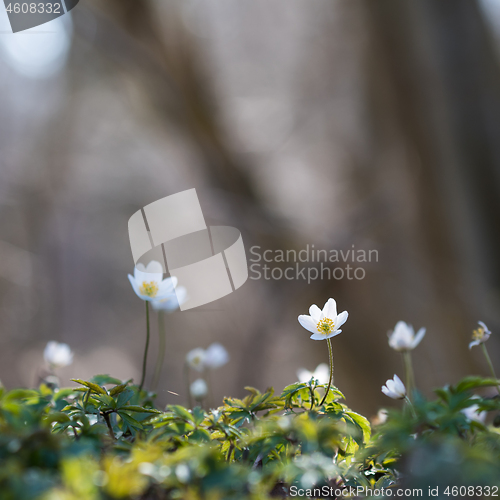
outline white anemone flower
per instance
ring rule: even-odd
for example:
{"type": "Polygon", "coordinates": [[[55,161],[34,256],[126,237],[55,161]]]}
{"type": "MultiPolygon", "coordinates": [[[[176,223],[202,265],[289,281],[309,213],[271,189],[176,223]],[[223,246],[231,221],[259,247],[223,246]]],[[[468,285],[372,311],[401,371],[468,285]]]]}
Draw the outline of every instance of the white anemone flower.
{"type": "Polygon", "coordinates": [[[65,367],[71,364],[73,360],[73,353],[68,345],[64,343],[59,343],[55,341],[49,341],[46,346],[44,350],[44,358],[46,362],[52,369],[65,367]]]}
{"type": "MultiPolygon", "coordinates": [[[[187,291],[185,287],[180,286],[175,288],[172,293],[163,298],[158,299],[158,298],[152,300],[151,304],[153,308],[158,311],[172,312],[178,309],[187,299],[187,291]]],[[[175,277],[170,278],[173,280],[175,277]]]]}
{"type": "Polygon", "coordinates": [[[205,352],[204,363],[205,367],[212,369],[218,368],[228,363],[229,359],[229,355],[226,349],[219,343],[213,343],[207,348],[205,352]]]}
{"type": "Polygon", "coordinates": [[[382,387],[382,392],[389,397],[393,399],[406,399],[406,387],[397,375],[394,375],[393,379],[386,380],[386,384],[382,387]]]}
{"type": "Polygon", "coordinates": [[[478,329],[474,330],[472,335],[473,341],[469,343],[469,350],[473,347],[481,344],[487,341],[491,337],[491,332],[485,324],[481,320],[477,323],[480,325],[478,329]]]}
{"type": "Polygon", "coordinates": [[[402,321],[399,321],[396,325],[394,329],[389,335],[389,343],[390,347],[397,351],[408,351],[416,348],[425,335],[427,329],[422,328],[415,334],[413,327],[402,321]]]}
{"type": "Polygon", "coordinates": [[[325,340],[340,334],[342,330],[338,329],[347,321],[348,315],[347,310],[337,315],[337,307],[334,299],[330,298],[326,303],[322,311],[317,305],[312,305],[309,310],[310,315],[300,315],[298,318],[299,323],[306,329],[313,334],[310,338],[314,340],[325,340]]]}
{"type": "Polygon", "coordinates": [[[196,348],[188,352],[186,356],[186,361],[189,367],[197,371],[202,372],[205,367],[205,361],[206,353],[204,349],[200,348],[196,348]]]}
{"type": "Polygon", "coordinates": [[[308,383],[312,376],[321,384],[327,384],[329,380],[330,373],[328,365],[325,363],[320,363],[313,372],[303,368],[297,369],[297,375],[299,382],[304,383],[308,383]]]}
{"type": "MultiPolygon", "coordinates": [[[[479,406],[475,404],[461,410],[461,413],[463,413],[469,421],[475,421],[480,423],[484,423],[486,419],[487,415],[487,411],[478,411],[479,406]]],[[[472,396],[471,400],[472,399],[479,399],[479,396],[472,396]]]]}
{"type": "Polygon", "coordinates": [[[177,278],[174,277],[163,279],[163,267],[158,261],[152,261],[145,267],[142,263],[137,264],[134,269],[134,276],[128,275],[129,280],[137,296],[143,300],[150,301],[166,298],[172,295],[177,284],[177,278]]]}
{"type": "Polygon", "coordinates": [[[194,381],[190,386],[190,391],[191,395],[194,399],[198,401],[202,399],[206,396],[208,392],[208,388],[206,383],[204,379],[199,378],[194,381]]]}

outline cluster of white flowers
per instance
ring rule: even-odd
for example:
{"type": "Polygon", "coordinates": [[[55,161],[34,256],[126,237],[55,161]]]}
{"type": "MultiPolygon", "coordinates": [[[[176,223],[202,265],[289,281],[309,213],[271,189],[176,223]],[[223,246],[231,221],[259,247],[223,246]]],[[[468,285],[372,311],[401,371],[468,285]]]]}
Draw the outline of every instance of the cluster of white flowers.
{"type": "MultiPolygon", "coordinates": [[[[200,348],[196,348],[188,352],[186,359],[187,366],[196,371],[201,372],[208,370],[216,369],[223,366],[229,362],[229,355],[226,349],[219,343],[213,343],[206,349],[200,348]]],[[[198,401],[202,400],[208,394],[208,386],[203,378],[197,378],[190,386],[190,392],[192,397],[198,401]]]]}
{"type": "Polygon", "coordinates": [[[187,298],[187,293],[185,287],[177,287],[177,277],[171,277],[163,279],[163,266],[158,261],[151,261],[146,267],[141,263],[137,264],[134,269],[134,276],[129,274],[128,277],[133,289],[137,296],[143,300],[150,302],[152,306],[155,310],[163,310],[169,312],[176,310],[187,298]]]}

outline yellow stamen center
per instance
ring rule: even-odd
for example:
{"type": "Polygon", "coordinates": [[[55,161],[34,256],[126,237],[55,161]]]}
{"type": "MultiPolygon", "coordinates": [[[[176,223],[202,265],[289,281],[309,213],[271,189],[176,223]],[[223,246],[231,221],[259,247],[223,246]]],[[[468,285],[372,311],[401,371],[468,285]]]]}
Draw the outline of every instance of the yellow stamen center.
{"type": "Polygon", "coordinates": [[[334,327],[335,327],[333,320],[329,318],[322,318],[317,324],[317,328],[318,332],[322,334],[327,335],[334,331],[334,327]]]}
{"type": "Polygon", "coordinates": [[[482,340],[485,335],[486,332],[485,332],[484,328],[481,327],[475,330],[474,329],[472,336],[473,340],[478,341],[482,340]]]}
{"type": "Polygon", "coordinates": [[[158,292],[159,288],[156,282],[154,281],[149,282],[149,283],[144,281],[140,287],[140,293],[149,297],[155,297],[158,292]]]}

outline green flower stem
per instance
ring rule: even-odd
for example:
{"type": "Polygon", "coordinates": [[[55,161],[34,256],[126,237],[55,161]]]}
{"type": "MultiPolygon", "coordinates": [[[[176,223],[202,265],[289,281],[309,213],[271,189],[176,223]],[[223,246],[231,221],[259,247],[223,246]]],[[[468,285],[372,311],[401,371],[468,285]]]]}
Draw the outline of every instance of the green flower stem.
{"type": "Polygon", "coordinates": [[[328,338],[327,341],[329,353],[330,371],[330,376],[328,386],[324,396],[319,406],[322,406],[328,395],[333,379],[334,364],[333,363],[333,354],[331,342],[330,338],[328,338]]]}
{"type": "Polygon", "coordinates": [[[164,315],[164,311],[160,310],[158,313],[158,326],[159,342],[158,353],[155,368],[154,376],[152,384],[153,389],[156,389],[158,382],[160,377],[165,355],[166,341],[166,337],[164,315]]]}
{"type": "Polygon", "coordinates": [[[404,351],[403,356],[405,368],[406,378],[406,387],[409,398],[411,398],[413,389],[415,388],[415,381],[413,368],[412,364],[411,351],[404,351]]]}
{"type": "Polygon", "coordinates": [[[415,410],[413,405],[408,397],[409,396],[405,396],[405,398],[404,398],[408,406],[409,407],[413,417],[416,419],[417,417],[415,410]]]}
{"type": "MultiPolygon", "coordinates": [[[[481,346],[488,365],[493,378],[497,381],[498,379],[495,372],[494,367],[486,347],[485,343],[482,343],[481,346]]],[[[497,389],[500,395],[500,386],[498,385],[497,384],[497,389]]]]}
{"type": "Polygon", "coordinates": [[[150,336],[150,332],[149,309],[149,302],[145,300],[146,308],[146,342],[143,360],[142,375],[141,381],[139,387],[139,392],[141,392],[144,384],[146,373],[147,357],[149,345],[150,336]]]}

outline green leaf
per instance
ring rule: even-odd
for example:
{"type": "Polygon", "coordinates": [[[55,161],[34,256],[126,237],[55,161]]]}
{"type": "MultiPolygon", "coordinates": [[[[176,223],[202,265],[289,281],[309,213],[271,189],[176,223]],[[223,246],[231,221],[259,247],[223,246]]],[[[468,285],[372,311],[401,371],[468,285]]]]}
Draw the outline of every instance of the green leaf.
{"type": "Polygon", "coordinates": [[[284,388],[282,393],[280,397],[285,398],[303,389],[308,389],[309,391],[309,387],[308,384],[304,383],[294,383],[284,388]]]}
{"type": "Polygon", "coordinates": [[[205,429],[201,428],[197,428],[190,434],[188,438],[190,441],[201,442],[207,442],[211,441],[211,437],[209,432],[205,429]]]}
{"type": "Polygon", "coordinates": [[[34,390],[24,389],[14,389],[5,394],[4,399],[4,400],[8,401],[15,400],[21,400],[35,397],[39,397],[39,396],[38,392],[34,390]]]}
{"type": "Polygon", "coordinates": [[[128,389],[119,394],[119,395],[116,402],[116,406],[119,408],[125,406],[128,401],[134,396],[134,392],[132,390],[128,389]]]}
{"type": "Polygon", "coordinates": [[[163,413],[159,410],[155,410],[157,409],[143,407],[135,405],[127,405],[120,408],[123,410],[137,412],[148,413],[161,414],[163,413]]]}
{"type": "Polygon", "coordinates": [[[124,411],[121,410],[117,412],[124,422],[131,427],[136,429],[143,430],[143,427],[141,423],[132,417],[124,411]]]}
{"type": "Polygon", "coordinates": [[[90,379],[90,381],[101,386],[109,384],[118,385],[122,384],[122,381],[118,379],[106,374],[101,374],[103,375],[96,375],[90,379]]]}
{"type": "Polygon", "coordinates": [[[455,388],[456,392],[462,392],[470,390],[476,388],[481,387],[496,386],[500,385],[500,381],[492,378],[485,378],[477,376],[470,376],[466,377],[459,382],[455,388]]]}
{"type": "Polygon", "coordinates": [[[109,407],[109,408],[116,409],[117,405],[116,401],[110,396],[107,394],[99,394],[96,398],[96,399],[109,407]]]}
{"type": "Polygon", "coordinates": [[[69,417],[69,416],[64,413],[60,412],[51,412],[51,413],[47,415],[43,418],[43,422],[47,424],[50,424],[54,422],[62,423],[66,423],[71,421],[69,417]]]}
{"type": "Polygon", "coordinates": [[[360,427],[363,433],[363,440],[366,444],[371,436],[371,427],[369,421],[363,416],[355,412],[351,411],[346,411],[345,414],[349,416],[356,425],[360,427]]]}
{"type": "Polygon", "coordinates": [[[61,388],[55,392],[53,397],[54,401],[57,401],[61,399],[61,398],[65,398],[70,395],[76,395],[75,392],[76,388],[61,388]]]}
{"type": "Polygon", "coordinates": [[[186,422],[194,423],[193,416],[187,409],[179,405],[169,405],[168,408],[169,410],[173,411],[175,415],[183,420],[188,421],[186,422]]]}
{"type": "Polygon", "coordinates": [[[127,388],[127,384],[122,384],[116,386],[111,389],[110,388],[109,394],[112,396],[116,396],[121,393],[127,388]]]}
{"type": "Polygon", "coordinates": [[[78,379],[70,379],[73,381],[85,386],[86,387],[90,389],[94,392],[98,394],[102,394],[107,395],[107,391],[95,383],[78,379]]]}
{"type": "Polygon", "coordinates": [[[205,411],[200,407],[195,407],[192,411],[193,416],[193,420],[196,426],[200,425],[203,421],[205,418],[205,411]]]}

